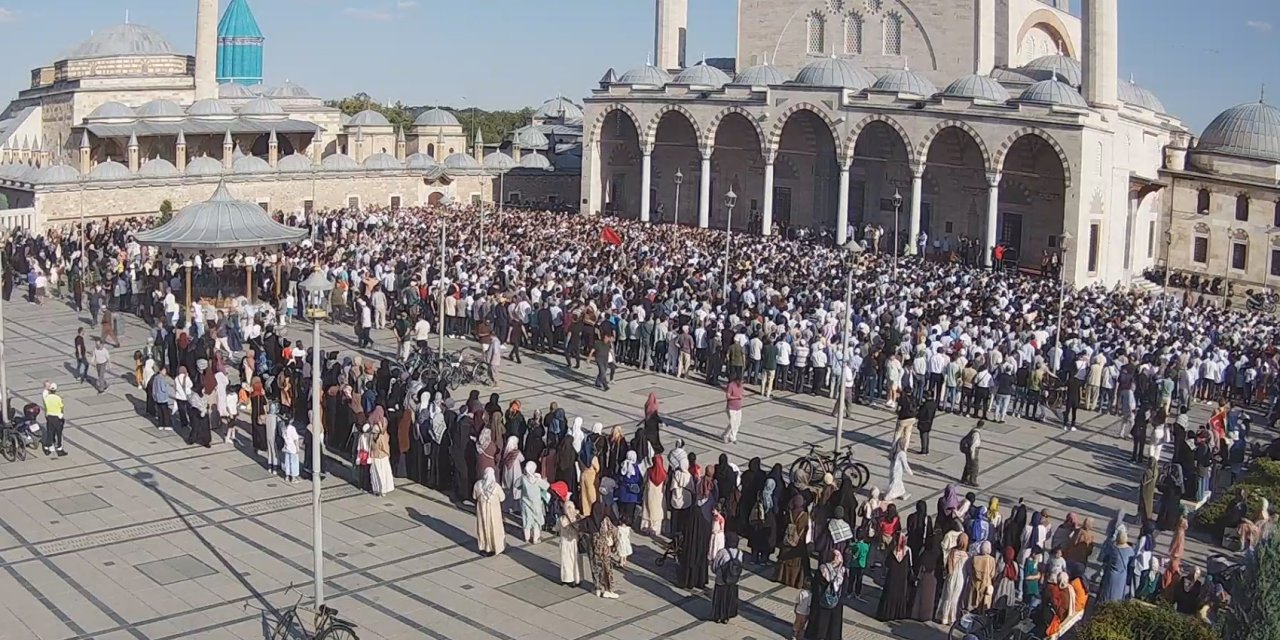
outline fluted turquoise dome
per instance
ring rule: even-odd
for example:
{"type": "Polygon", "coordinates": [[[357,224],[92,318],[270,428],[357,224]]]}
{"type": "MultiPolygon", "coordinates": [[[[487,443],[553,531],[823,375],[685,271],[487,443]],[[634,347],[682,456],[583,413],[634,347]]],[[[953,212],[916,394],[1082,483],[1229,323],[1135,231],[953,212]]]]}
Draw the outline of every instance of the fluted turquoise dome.
{"type": "Polygon", "coordinates": [[[263,51],[264,37],[246,0],[231,0],[221,18],[218,30],[218,51],[217,78],[219,83],[229,83],[234,82],[249,86],[261,84],[263,75],[263,51]]]}

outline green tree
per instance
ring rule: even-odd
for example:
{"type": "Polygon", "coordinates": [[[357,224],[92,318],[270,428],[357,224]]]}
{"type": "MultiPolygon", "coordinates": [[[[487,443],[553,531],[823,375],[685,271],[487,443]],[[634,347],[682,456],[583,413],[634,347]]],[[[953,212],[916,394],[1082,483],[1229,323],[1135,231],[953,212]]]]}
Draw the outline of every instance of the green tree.
{"type": "Polygon", "coordinates": [[[1252,557],[1245,560],[1243,575],[1238,579],[1231,596],[1231,604],[1220,618],[1220,625],[1224,640],[1274,640],[1280,637],[1280,535],[1275,535],[1260,543],[1252,557]]]}
{"type": "Polygon", "coordinates": [[[503,141],[513,130],[530,124],[534,109],[529,107],[517,110],[487,110],[476,108],[461,108],[445,105],[408,106],[398,101],[393,105],[383,105],[365,93],[361,92],[351,96],[337,100],[326,101],[326,105],[338,109],[350,117],[364,110],[374,110],[385,116],[392,125],[406,129],[410,127],[418,115],[433,108],[439,108],[452,114],[457,118],[466,133],[468,144],[473,143],[475,131],[479,128],[487,145],[503,141]]]}
{"type": "Polygon", "coordinates": [[[9,200],[6,194],[0,193],[0,210],[6,210],[10,208],[9,200]]]}
{"type": "Polygon", "coordinates": [[[168,199],[164,199],[160,205],[159,210],[159,224],[162,224],[166,223],[172,219],[173,207],[172,202],[168,199]]]}

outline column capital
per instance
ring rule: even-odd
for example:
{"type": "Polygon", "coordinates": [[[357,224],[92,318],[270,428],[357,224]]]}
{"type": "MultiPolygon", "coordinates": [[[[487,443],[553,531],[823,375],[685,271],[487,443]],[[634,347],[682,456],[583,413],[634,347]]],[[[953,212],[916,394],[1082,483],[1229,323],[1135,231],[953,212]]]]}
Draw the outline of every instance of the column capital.
{"type": "Polygon", "coordinates": [[[703,161],[709,161],[713,155],[714,149],[714,145],[708,145],[699,147],[700,156],[703,161]]]}
{"type": "Polygon", "coordinates": [[[990,188],[997,188],[1002,180],[1002,176],[1001,172],[996,171],[986,173],[986,177],[988,184],[990,188]]]}
{"type": "Polygon", "coordinates": [[[913,178],[917,180],[922,179],[926,169],[926,164],[922,162],[910,164],[910,168],[913,178]]]}
{"type": "Polygon", "coordinates": [[[779,152],[775,149],[765,149],[762,154],[763,159],[766,165],[771,165],[775,164],[779,152]]]}
{"type": "Polygon", "coordinates": [[[655,147],[655,141],[647,138],[642,137],[639,141],[639,145],[641,149],[643,155],[650,155],[655,147]]]}

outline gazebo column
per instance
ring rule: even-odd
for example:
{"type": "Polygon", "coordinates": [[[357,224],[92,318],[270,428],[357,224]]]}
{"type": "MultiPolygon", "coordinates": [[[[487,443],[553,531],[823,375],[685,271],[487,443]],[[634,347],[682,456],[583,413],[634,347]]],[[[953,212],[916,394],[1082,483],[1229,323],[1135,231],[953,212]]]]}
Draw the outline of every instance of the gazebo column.
{"type": "Polygon", "coordinates": [[[773,220],[774,195],[775,165],[775,158],[773,154],[766,152],[765,157],[764,187],[763,200],[762,224],[761,234],[765,236],[771,236],[773,220]]]}
{"type": "MultiPolygon", "coordinates": [[[[906,255],[915,255],[917,243],[921,228],[921,206],[923,179],[926,166],[922,163],[912,167],[912,185],[911,208],[909,227],[908,244],[905,251],[906,255]]],[[[901,239],[896,237],[898,230],[895,229],[895,242],[901,243],[901,239]]]]}
{"type": "Polygon", "coordinates": [[[710,148],[705,148],[701,150],[701,165],[699,199],[699,218],[698,223],[700,228],[709,228],[710,204],[711,160],[713,150],[710,148]]]}

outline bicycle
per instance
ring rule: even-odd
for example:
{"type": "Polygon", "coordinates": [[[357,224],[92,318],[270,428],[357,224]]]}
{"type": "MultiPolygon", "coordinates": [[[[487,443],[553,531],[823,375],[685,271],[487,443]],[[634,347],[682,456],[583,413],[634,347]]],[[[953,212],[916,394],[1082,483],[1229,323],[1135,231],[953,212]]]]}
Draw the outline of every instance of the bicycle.
{"type": "Polygon", "coordinates": [[[4,427],[0,432],[0,453],[8,462],[23,461],[26,459],[26,447],[23,443],[16,429],[12,427],[4,427]]]}
{"type": "Polygon", "coordinates": [[[865,464],[855,461],[853,455],[853,444],[846,445],[839,455],[820,452],[818,444],[808,443],[809,452],[795,461],[791,468],[792,477],[799,482],[810,484],[820,480],[827,473],[837,476],[844,475],[850,478],[857,489],[864,488],[870,480],[870,473],[865,464]]]}
{"type": "MultiPolygon", "coordinates": [[[[293,628],[298,628],[306,640],[360,640],[355,631],[357,625],[338,617],[338,610],[322,605],[317,610],[301,606],[305,595],[299,592],[298,601],[281,615],[263,608],[253,607],[249,602],[243,605],[243,610],[256,609],[266,615],[275,615],[276,619],[269,640],[288,640],[294,637],[293,628]],[[312,614],[315,621],[313,633],[308,634],[299,614],[299,610],[312,614]]],[[[296,591],[292,583],[285,591],[296,591]]]]}
{"type": "Polygon", "coordinates": [[[969,612],[962,615],[952,623],[948,632],[948,640],[963,640],[971,635],[981,640],[992,640],[999,629],[992,612],[982,613],[969,612]]]}

